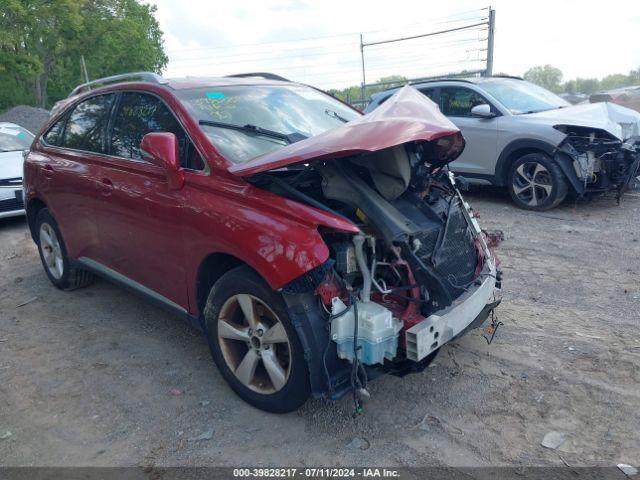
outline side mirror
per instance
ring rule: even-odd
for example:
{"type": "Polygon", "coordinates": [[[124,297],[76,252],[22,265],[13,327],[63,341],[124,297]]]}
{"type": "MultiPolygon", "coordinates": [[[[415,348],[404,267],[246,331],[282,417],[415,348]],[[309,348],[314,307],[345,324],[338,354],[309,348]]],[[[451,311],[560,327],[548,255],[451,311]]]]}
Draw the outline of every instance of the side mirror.
{"type": "Polygon", "coordinates": [[[184,184],[184,173],[180,165],[179,149],[177,137],[173,133],[165,132],[153,132],[145,135],[142,140],[141,145],[141,153],[144,160],[163,169],[165,171],[169,189],[176,190],[181,188],[184,184]]]}
{"type": "Polygon", "coordinates": [[[480,104],[475,106],[471,110],[471,114],[476,117],[485,118],[492,118],[497,115],[491,110],[491,106],[487,104],[480,104]]]}

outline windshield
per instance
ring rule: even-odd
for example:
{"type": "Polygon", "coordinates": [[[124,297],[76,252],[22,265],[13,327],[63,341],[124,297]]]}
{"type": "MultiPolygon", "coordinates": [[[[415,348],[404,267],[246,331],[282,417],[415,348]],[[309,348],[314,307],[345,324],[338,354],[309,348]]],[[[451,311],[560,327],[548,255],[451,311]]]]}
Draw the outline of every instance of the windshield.
{"type": "Polygon", "coordinates": [[[0,125],[0,152],[20,151],[29,149],[34,137],[29,131],[16,125],[0,125]]]}
{"type": "Polygon", "coordinates": [[[292,143],[284,138],[276,138],[279,133],[282,137],[307,138],[337,127],[361,116],[358,112],[327,95],[312,88],[300,85],[253,85],[249,86],[230,86],[178,91],[177,95],[195,119],[201,122],[201,127],[218,151],[226,158],[234,163],[242,163],[292,143]],[[260,130],[267,130],[276,135],[259,134],[260,130]],[[230,124],[240,128],[229,128],[230,124]]]}
{"type": "Polygon", "coordinates": [[[526,81],[511,79],[490,79],[481,82],[479,86],[501,103],[513,114],[533,113],[570,106],[571,105],[555,94],[543,88],[526,81]]]}

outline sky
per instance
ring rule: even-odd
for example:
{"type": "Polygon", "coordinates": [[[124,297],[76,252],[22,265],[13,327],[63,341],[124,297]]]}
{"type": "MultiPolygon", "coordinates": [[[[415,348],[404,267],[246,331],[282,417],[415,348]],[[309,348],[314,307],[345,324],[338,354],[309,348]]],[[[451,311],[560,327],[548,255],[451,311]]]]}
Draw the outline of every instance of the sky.
{"type": "MultiPolygon", "coordinates": [[[[494,73],[521,75],[530,67],[547,64],[560,68],[565,80],[577,77],[602,77],[612,73],[625,73],[640,67],[640,0],[611,0],[607,2],[588,0],[453,0],[436,2],[421,0],[397,0],[393,2],[320,0],[151,0],[157,7],[157,18],[163,31],[169,62],[164,74],[168,77],[201,76],[220,76],[234,73],[266,71],[326,89],[361,84],[360,33],[366,43],[434,32],[486,22],[489,4],[495,11],[494,73]]],[[[364,48],[366,83],[372,83],[380,77],[396,74],[417,78],[483,68],[487,44],[487,27],[483,25],[445,34],[364,48]]]]}

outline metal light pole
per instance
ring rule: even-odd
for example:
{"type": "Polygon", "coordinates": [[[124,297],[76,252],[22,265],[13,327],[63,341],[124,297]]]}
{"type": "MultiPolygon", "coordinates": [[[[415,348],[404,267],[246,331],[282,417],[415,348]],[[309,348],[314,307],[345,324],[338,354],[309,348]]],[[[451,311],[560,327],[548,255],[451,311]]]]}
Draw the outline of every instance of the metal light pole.
{"type": "Polygon", "coordinates": [[[487,54],[486,67],[485,76],[491,76],[493,72],[493,64],[494,44],[495,22],[495,11],[490,6],[489,11],[488,37],[487,54]]]}
{"type": "Polygon", "coordinates": [[[360,43],[361,59],[362,73],[361,96],[361,100],[364,104],[365,98],[365,84],[366,86],[365,70],[364,49],[363,36],[364,35],[360,34],[360,43]]]}

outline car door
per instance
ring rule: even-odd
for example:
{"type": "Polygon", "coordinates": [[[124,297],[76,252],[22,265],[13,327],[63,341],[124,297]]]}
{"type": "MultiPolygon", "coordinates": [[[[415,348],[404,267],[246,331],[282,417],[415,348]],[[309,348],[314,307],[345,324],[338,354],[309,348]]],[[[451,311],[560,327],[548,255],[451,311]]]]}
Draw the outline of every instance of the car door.
{"type": "Polygon", "coordinates": [[[112,93],[91,97],[79,103],[52,125],[40,140],[40,148],[30,153],[30,159],[35,160],[41,165],[38,182],[45,201],[55,218],[62,233],[69,254],[73,259],[84,256],[90,258],[101,257],[101,246],[94,214],[100,203],[100,188],[98,182],[102,161],[105,157],[106,128],[116,95],[112,93]]]}
{"type": "Polygon", "coordinates": [[[133,282],[133,286],[146,288],[183,308],[188,307],[185,273],[185,263],[183,217],[186,189],[174,190],[169,188],[163,169],[141,159],[140,144],[144,134],[159,131],[175,133],[180,143],[181,156],[185,162],[192,161],[191,167],[202,166],[198,155],[184,130],[164,102],[156,96],[141,92],[122,92],[119,97],[109,132],[109,147],[110,159],[103,168],[100,182],[106,193],[98,220],[101,240],[108,249],[107,255],[101,261],[105,267],[125,277],[124,282],[133,282]]]}
{"type": "Polygon", "coordinates": [[[497,157],[497,145],[498,123],[496,118],[481,118],[472,115],[471,110],[474,106],[482,104],[491,104],[479,93],[467,87],[451,86],[439,87],[439,105],[442,112],[447,117],[461,130],[466,142],[465,149],[458,159],[450,164],[451,169],[456,172],[465,173],[481,176],[486,175],[490,176],[494,174],[497,157]]]}

